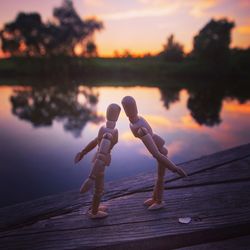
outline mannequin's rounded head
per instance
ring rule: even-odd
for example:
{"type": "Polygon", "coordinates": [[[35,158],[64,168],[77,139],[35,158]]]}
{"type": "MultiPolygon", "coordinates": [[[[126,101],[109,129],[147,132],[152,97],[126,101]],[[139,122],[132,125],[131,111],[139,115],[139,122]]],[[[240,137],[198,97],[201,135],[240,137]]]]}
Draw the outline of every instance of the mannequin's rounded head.
{"type": "Polygon", "coordinates": [[[136,102],[134,98],[130,96],[125,96],[122,100],[122,105],[126,114],[129,118],[132,118],[137,117],[138,113],[136,102]]]}
{"type": "Polygon", "coordinates": [[[111,121],[116,122],[118,119],[121,109],[122,108],[118,105],[114,103],[113,103],[109,105],[106,112],[106,117],[108,121],[111,121]]]}

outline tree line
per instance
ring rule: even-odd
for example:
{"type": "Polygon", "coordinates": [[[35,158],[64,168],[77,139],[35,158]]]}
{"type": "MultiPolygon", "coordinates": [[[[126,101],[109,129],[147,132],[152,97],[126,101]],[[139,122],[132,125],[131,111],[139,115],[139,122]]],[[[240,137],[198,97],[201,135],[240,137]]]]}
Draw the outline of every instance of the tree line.
{"type": "MultiPolygon", "coordinates": [[[[64,0],[61,6],[53,9],[53,21],[47,22],[43,22],[39,13],[19,13],[14,21],[5,24],[0,32],[2,51],[12,56],[55,56],[59,55],[76,56],[76,46],[80,46],[82,50],[81,55],[86,57],[97,56],[97,47],[94,41],[94,33],[104,28],[103,22],[95,19],[82,19],[77,13],[71,0],[64,0]]],[[[235,27],[235,23],[225,18],[217,20],[211,19],[197,34],[193,39],[193,50],[187,55],[185,55],[182,44],[176,41],[173,34],[168,37],[162,51],[157,55],[167,61],[178,62],[182,61],[185,57],[198,59],[204,61],[218,64],[227,62],[231,54],[236,55],[241,58],[244,53],[250,54],[249,49],[245,51],[238,49],[230,50],[231,36],[232,29],[235,27]]],[[[125,51],[124,57],[133,57],[129,51],[125,51]]],[[[147,57],[151,57],[150,53],[147,57]]]]}
{"type": "MultiPolygon", "coordinates": [[[[217,20],[211,19],[198,33],[193,39],[193,49],[188,56],[192,58],[196,58],[202,60],[214,63],[218,63],[224,61],[228,59],[230,53],[231,33],[232,29],[235,27],[235,23],[227,20],[226,18],[217,20]]],[[[174,40],[174,35],[170,35],[164,48],[160,55],[167,60],[172,61],[178,62],[183,60],[184,56],[183,45],[182,45],[174,40]]]]}

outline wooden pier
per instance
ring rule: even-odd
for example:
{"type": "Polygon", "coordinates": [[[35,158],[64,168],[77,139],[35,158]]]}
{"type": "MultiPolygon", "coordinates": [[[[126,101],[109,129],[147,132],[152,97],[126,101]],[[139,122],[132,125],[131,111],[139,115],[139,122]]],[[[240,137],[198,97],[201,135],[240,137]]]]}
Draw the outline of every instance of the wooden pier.
{"type": "Polygon", "coordinates": [[[0,249],[119,249],[183,249],[250,249],[250,144],[241,146],[180,164],[190,176],[180,179],[175,174],[167,173],[164,197],[167,205],[164,209],[156,211],[148,211],[142,204],[145,199],[151,196],[155,172],[139,175],[133,178],[122,181],[107,183],[103,201],[109,205],[109,217],[102,220],[90,220],[84,214],[90,204],[91,195],[81,195],[76,191],[69,192],[58,195],[51,196],[0,209],[0,249]],[[187,224],[182,224],[177,220],[182,217],[191,217],[191,222],[187,224]]]}

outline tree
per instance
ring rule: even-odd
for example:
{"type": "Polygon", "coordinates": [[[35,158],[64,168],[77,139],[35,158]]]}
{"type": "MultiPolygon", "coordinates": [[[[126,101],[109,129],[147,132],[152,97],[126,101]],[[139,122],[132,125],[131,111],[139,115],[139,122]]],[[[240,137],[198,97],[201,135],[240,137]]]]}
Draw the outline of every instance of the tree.
{"type": "Polygon", "coordinates": [[[86,55],[89,57],[96,57],[97,55],[97,48],[96,44],[92,41],[88,41],[86,47],[86,55]]]}
{"type": "Polygon", "coordinates": [[[204,26],[194,38],[194,42],[193,55],[196,57],[209,62],[224,62],[228,58],[229,52],[229,47],[231,40],[231,29],[235,26],[234,22],[231,22],[226,19],[215,20],[213,19],[204,26]]]}
{"type": "Polygon", "coordinates": [[[3,52],[8,52],[12,55],[18,55],[22,54],[35,55],[41,54],[42,34],[44,30],[44,25],[39,14],[35,13],[31,13],[27,14],[23,13],[19,13],[17,16],[15,21],[10,23],[6,23],[2,31],[1,30],[2,48],[3,52]]]}
{"type": "Polygon", "coordinates": [[[53,14],[59,24],[58,27],[60,30],[60,34],[58,44],[59,42],[59,47],[57,47],[62,53],[70,55],[74,55],[74,48],[77,44],[81,44],[86,46],[85,43],[85,39],[92,37],[95,31],[103,29],[103,23],[94,19],[82,20],[77,13],[74,8],[72,1],[68,0],[64,0],[63,5],[60,7],[54,9],[53,14]]]}
{"type": "Polygon", "coordinates": [[[183,48],[183,46],[179,43],[174,40],[174,35],[172,34],[168,37],[167,42],[164,46],[164,50],[160,53],[160,57],[161,56],[165,59],[169,61],[178,62],[182,60],[184,55],[183,48]]]}
{"type": "Polygon", "coordinates": [[[121,57],[126,58],[132,58],[133,56],[131,52],[129,51],[131,50],[125,49],[122,54],[121,57]]]}
{"type": "Polygon", "coordinates": [[[12,22],[5,24],[3,28],[0,32],[2,43],[2,48],[4,52],[8,52],[11,55],[27,55],[31,56],[54,55],[64,54],[65,55],[75,55],[74,49],[77,44],[81,44],[82,46],[86,46],[86,40],[93,39],[94,32],[103,29],[103,23],[92,18],[93,19],[82,20],[75,10],[71,0],[64,0],[62,6],[54,9],[53,12],[54,22],[43,23],[39,14],[37,13],[21,13],[17,15],[16,19],[12,22]]]}

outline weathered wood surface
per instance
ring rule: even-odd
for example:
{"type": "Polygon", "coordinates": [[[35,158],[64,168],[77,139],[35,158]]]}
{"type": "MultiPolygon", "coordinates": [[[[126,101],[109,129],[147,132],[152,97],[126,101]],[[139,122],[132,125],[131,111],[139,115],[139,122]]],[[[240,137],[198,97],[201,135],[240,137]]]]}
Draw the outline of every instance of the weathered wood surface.
{"type": "Polygon", "coordinates": [[[242,236],[244,237],[239,237],[231,239],[221,241],[213,242],[202,244],[200,244],[190,247],[179,248],[178,250],[221,250],[232,249],[236,250],[238,249],[245,250],[249,250],[250,246],[250,236],[242,236]]]}
{"type": "Polygon", "coordinates": [[[233,247],[228,249],[235,249],[235,245],[227,243],[227,239],[244,236],[244,244],[238,245],[243,248],[250,241],[245,236],[250,234],[250,144],[248,144],[195,160],[180,165],[188,172],[189,176],[181,179],[170,172],[166,178],[164,198],[167,206],[162,210],[151,212],[141,205],[145,199],[151,196],[152,189],[154,182],[154,172],[136,176],[135,178],[117,182],[108,183],[104,197],[104,201],[109,204],[110,216],[103,220],[96,221],[90,220],[84,215],[90,203],[91,197],[87,195],[80,195],[75,191],[48,197],[0,209],[0,248],[7,249],[91,249],[95,248],[106,249],[170,249],[175,248],[198,249],[199,245],[207,249],[211,243],[211,247],[223,244],[233,247]],[[191,217],[192,221],[188,224],[179,224],[178,217],[191,217]]]}

